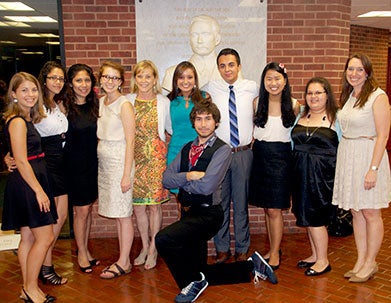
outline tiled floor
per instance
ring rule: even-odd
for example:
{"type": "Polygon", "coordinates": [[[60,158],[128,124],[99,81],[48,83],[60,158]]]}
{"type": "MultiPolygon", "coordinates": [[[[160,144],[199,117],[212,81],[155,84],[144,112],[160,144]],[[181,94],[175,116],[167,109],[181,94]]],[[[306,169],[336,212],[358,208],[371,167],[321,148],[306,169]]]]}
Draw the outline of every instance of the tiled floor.
{"type": "MultiPolygon", "coordinates": [[[[309,248],[305,234],[291,234],[285,235],[282,246],[282,257],[280,269],[276,273],[280,282],[276,285],[263,281],[255,287],[252,283],[209,287],[198,299],[197,303],[215,303],[219,302],[230,303],[245,302],[288,303],[302,302],[313,303],[362,303],[380,303],[391,302],[391,208],[383,212],[385,227],[385,238],[378,258],[379,270],[374,279],[362,284],[354,284],[350,283],[342,277],[343,273],[351,268],[355,259],[355,249],[353,237],[339,238],[331,238],[329,247],[330,259],[333,270],[323,276],[311,278],[304,276],[303,270],[296,268],[296,263],[299,259],[308,256],[309,248]]],[[[58,297],[57,302],[98,303],[108,302],[113,303],[160,302],[158,303],[173,302],[174,297],[178,292],[176,285],[163,261],[159,257],[157,268],[146,272],[142,267],[135,267],[129,275],[112,280],[101,280],[98,275],[101,269],[114,261],[117,254],[117,242],[113,239],[93,239],[91,247],[102,263],[92,274],[83,274],[78,268],[75,253],[75,243],[71,240],[59,240],[55,250],[55,264],[58,272],[68,277],[69,281],[65,286],[42,286],[44,290],[58,297]]],[[[18,298],[21,286],[21,280],[17,257],[12,251],[0,252],[0,302],[21,302],[18,298]]],[[[265,235],[257,235],[252,237],[251,251],[256,250],[265,252],[265,235]]],[[[131,253],[132,260],[140,248],[140,241],[136,239],[131,253]]]]}

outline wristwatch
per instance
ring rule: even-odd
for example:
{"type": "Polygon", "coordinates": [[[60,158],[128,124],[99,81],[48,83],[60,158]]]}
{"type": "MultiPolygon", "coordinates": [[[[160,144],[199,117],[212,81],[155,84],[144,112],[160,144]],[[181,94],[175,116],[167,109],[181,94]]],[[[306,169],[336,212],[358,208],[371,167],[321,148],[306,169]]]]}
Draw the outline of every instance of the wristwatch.
{"type": "Polygon", "coordinates": [[[371,166],[371,170],[374,171],[378,171],[378,167],[376,166],[371,166]]]}

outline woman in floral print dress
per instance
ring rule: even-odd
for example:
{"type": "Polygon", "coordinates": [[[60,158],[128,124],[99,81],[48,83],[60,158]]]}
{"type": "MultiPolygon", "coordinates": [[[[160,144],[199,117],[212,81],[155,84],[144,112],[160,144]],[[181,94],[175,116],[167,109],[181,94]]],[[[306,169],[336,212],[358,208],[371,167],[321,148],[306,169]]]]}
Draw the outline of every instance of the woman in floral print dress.
{"type": "Polygon", "coordinates": [[[143,60],[136,65],[133,72],[131,83],[131,89],[132,93],[127,96],[135,107],[136,119],[135,157],[136,171],[133,193],[133,198],[134,212],[143,247],[139,255],[134,261],[134,265],[140,265],[145,264],[144,269],[151,269],[156,266],[157,252],[155,245],[155,236],[161,227],[162,219],[162,213],[161,204],[169,200],[169,191],[163,188],[162,181],[162,175],[166,168],[167,145],[166,142],[166,132],[171,134],[170,103],[169,99],[162,95],[156,66],[150,60],[143,60]]]}

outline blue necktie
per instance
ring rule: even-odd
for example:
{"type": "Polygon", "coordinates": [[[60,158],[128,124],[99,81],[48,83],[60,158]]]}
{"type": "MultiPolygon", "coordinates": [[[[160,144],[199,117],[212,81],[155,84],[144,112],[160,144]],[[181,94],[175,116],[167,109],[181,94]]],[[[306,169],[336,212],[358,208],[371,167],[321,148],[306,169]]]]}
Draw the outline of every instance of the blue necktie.
{"type": "Polygon", "coordinates": [[[237,147],[239,144],[238,123],[237,119],[236,102],[235,94],[233,90],[233,86],[231,84],[229,87],[230,91],[229,96],[229,107],[230,127],[230,143],[232,147],[237,147]]]}

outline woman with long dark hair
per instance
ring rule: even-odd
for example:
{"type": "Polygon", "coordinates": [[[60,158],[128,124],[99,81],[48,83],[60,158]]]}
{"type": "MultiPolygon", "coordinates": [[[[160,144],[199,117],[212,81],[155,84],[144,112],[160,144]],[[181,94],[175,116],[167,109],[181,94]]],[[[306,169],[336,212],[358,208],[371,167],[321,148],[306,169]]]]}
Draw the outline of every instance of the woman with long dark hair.
{"type": "Polygon", "coordinates": [[[292,156],[290,138],[290,132],[295,120],[295,111],[298,112],[299,104],[292,97],[286,69],[282,63],[270,62],[264,69],[261,77],[259,95],[254,118],[254,125],[253,164],[250,185],[250,204],[263,208],[265,212],[266,229],[268,233],[270,246],[269,251],[264,256],[274,270],[279,269],[281,252],[280,247],[283,233],[283,222],[282,209],[288,209],[290,205],[291,186],[290,182],[291,174],[292,156]]]}
{"type": "Polygon", "coordinates": [[[97,201],[98,195],[98,186],[97,182],[98,174],[97,143],[97,120],[99,113],[99,101],[94,89],[96,84],[96,80],[92,69],[88,65],[82,64],[74,64],[69,68],[67,73],[68,81],[68,94],[65,105],[69,126],[67,134],[67,143],[65,147],[65,154],[66,172],[68,187],[68,199],[73,208],[73,222],[74,234],[77,246],[77,254],[79,267],[84,273],[92,273],[92,267],[101,263],[93,257],[88,247],[88,242],[92,221],[92,204],[97,201]]]}
{"type": "Polygon", "coordinates": [[[332,199],[338,141],[338,131],[336,123],[337,105],[329,81],[322,77],[313,77],[307,84],[305,90],[306,105],[297,123],[292,131],[293,153],[294,162],[292,184],[292,210],[296,217],[296,225],[306,228],[311,247],[311,255],[297,263],[298,268],[305,268],[305,276],[317,276],[332,270],[328,258],[328,234],[327,227],[332,216],[332,199]]]}

